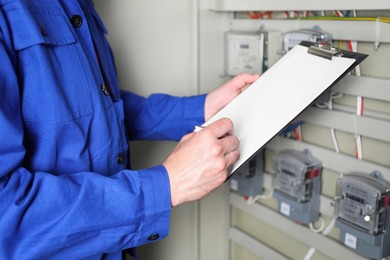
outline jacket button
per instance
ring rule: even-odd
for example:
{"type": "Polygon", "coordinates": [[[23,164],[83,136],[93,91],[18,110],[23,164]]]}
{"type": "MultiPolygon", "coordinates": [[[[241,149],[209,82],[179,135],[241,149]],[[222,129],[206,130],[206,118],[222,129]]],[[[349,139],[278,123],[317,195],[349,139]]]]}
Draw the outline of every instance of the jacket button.
{"type": "Polygon", "coordinates": [[[42,25],[39,25],[40,29],[40,32],[42,36],[47,36],[47,33],[45,29],[42,25]]]}
{"type": "Polygon", "coordinates": [[[150,241],[154,241],[158,239],[159,239],[159,234],[155,233],[151,235],[148,237],[149,242],[150,241]]]}
{"type": "Polygon", "coordinates": [[[124,162],[124,154],[123,153],[119,153],[117,156],[117,163],[119,164],[123,164],[124,162]]]}
{"type": "Polygon", "coordinates": [[[103,83],[101,86],[103,93],[107,96],[110,94],[105,84],[103,83]]]}
{"type": "Polygon", "coordinates": [[[79,15],[73,15],[70,19],[71,24],[72,22],[73,27],[78,28],[82,25],[83,21],[82,17],[79,15]]]}

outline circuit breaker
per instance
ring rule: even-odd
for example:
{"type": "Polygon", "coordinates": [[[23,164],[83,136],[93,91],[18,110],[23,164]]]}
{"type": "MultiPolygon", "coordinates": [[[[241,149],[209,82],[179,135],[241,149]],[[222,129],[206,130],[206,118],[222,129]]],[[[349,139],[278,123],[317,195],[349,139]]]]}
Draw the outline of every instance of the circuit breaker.
{"type": "Polygon", "coordinates": [[[373,259],[380,259],[390,255],[390,182],[386,181],[379,172],[374,172],[369,175],[362,173],[355,172],[345,175],[337,180],[336,189],[336,199],[335,209],[336,225],[340,230],[340,241],[361,255],[373,259]]]}
{"type": "Polygon", "coordinates": [[[255,196],[263,193],[263,191],[264,155],[263,151],[261,151],[258,153],[247,162],[240,167],[237,172],[232,175],[230,181],[230,188],[237,193],[244,196],[255,196]]]}
{"type": "Polygon", "coordinates": [[[273,196],[278,202],[278,211],[293,221],[305,224],[309,224],[316,221],[320,216],[320,199],[321,179],[322,163],[311,155],[308,151],[285,150],[274,156],[274,165],[275,171],[273,196]]]}
{"type": "Polygon", "coordinates": [[[264,49],[265,33],[258,31],[251,32],[241,31],[230,31],[225,33],[225,66],[226,74],[230,76],[234,76],[241,73],[260,74],[263,72],[264,60],[264,49]]]}

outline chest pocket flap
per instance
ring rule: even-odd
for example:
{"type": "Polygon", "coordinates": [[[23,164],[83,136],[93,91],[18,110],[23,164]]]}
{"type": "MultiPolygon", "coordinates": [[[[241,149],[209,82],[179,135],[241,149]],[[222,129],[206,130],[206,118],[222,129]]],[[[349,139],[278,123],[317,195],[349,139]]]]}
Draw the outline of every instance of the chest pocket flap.
{"type": "Polygon", "coordinates": [[[35,10],[18,1],[5,6],[4,10],[12,32],[13,45],[15,50],[20,50],[37,44],[52,45],[65,45],[73,43],[76,41],[70,26],[67,21],[67,20],[58,8],[50,8],[35,10]]]}

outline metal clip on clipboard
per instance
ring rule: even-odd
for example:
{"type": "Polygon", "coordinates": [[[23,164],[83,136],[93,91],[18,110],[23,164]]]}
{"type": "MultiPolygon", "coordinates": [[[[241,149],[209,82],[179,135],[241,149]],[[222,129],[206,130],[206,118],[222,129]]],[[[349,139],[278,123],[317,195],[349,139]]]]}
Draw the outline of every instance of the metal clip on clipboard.
{"type": "Polygon", "coordinates": [[[308,49],[308,53],[325,58],[331,60],[333,56],[343,56],[342,50],[334,47],[329,43],[330,44],[317,44],[311,45],[308,49]]]}

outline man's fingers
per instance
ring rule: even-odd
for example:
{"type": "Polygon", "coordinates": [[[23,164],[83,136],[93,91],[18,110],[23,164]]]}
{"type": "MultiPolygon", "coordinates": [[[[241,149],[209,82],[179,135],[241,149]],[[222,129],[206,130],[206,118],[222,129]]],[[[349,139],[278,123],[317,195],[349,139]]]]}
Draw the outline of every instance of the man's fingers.
{"type": "Polygon", "coordinates": [[[224,154],[227,154],[232,152],[238,149],[240,143],[239,139],[235,136],[231,135],[226,135],[226,136],[221,138],[220,140],[221,144],[225,149],[224,150],[224,154]]]}
{"type": "Polygon", "coordinates": [[[217,138],[220,138],[230,134],[233,132],[233,124],[231,120],[227,118],[223,118],[214,122],[209,125],[204,129],[202,131],[206,130],[210,132],[214,136],[217,138]]]}
{"type": "Polygon", "coordinates": [[[237,150],[235,150],[225,155],[225,158],[227,162],[228,168],[226,170],[235,163],[239,160],[240,156],[240,152],[237,150]]]}
{"type": "Polygon", "coordinates": [[[259,76],[258,74],[252,75],[254,74],[241,74],[232,79],[234,83],[233,86],[239,86],[239,89],[241,93],[244,89],[245,89],[252,83],[259,78],[259,76]]]}

